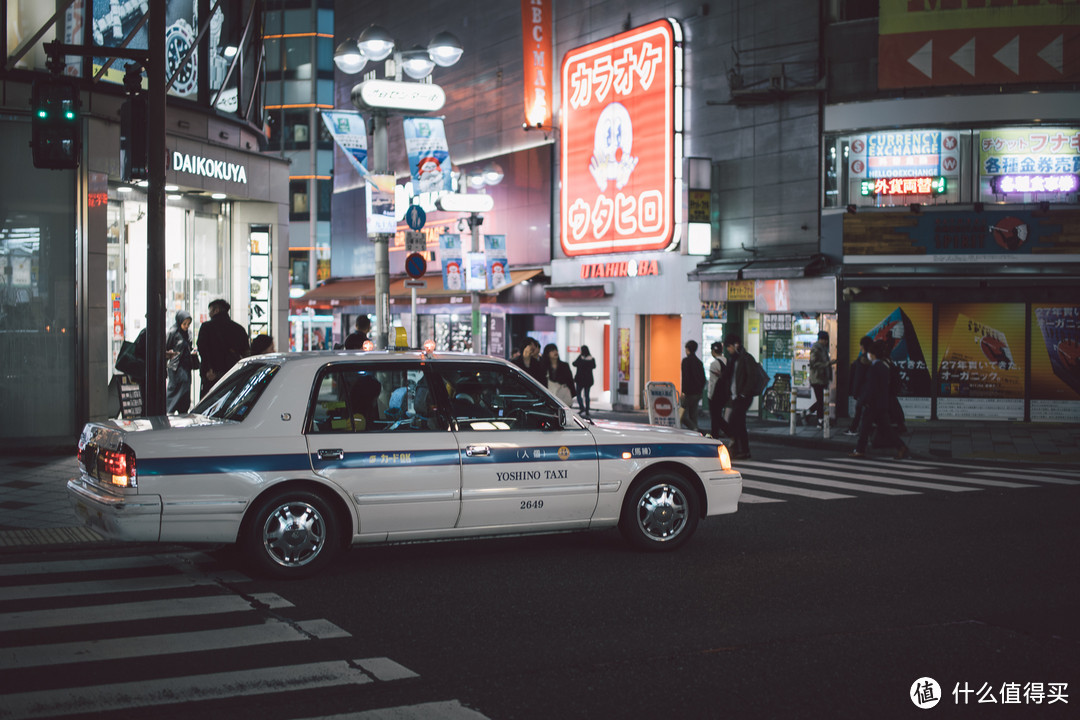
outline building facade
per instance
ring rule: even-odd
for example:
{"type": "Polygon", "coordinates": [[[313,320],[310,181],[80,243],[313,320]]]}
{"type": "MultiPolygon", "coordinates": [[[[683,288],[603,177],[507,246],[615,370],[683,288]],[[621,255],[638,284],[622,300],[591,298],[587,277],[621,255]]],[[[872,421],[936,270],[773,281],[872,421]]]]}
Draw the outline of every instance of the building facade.
{"type": "MultiPolygon", "coordinates": [[[[110,14],[110,3],[75,2],[59,18],[59,26],[48,24],[57,8],[33,2],[6,2],[6,28],[2,143],[5,151],[0,238],[0,399],[4,409],[0,435],[5,445],[39,442],[73,443],[83,422],[121,415],[119,376],[113,368],[121,346],[147,327],[148,198],[146,184],[128,178],[121,159],[120,116],[125,97],[123,62],[108,63],[116,48],[146,49],[148,40],[142,21],[143,5],[110,14]],[[79,86],[82,146],[77,169],[36,169],[31,156],[31,87],[49,77],[45,44],[57,38],[71,45],[102,46],[100,55],[61,55],[61,73],[79,86]]],[[[166,166],[164,328],[171,326],[178,310],[192,313],[194,338],[213,298],[224,298],[232,304],[232,316],[253,333],[279,333],[287,326],[287,164],[263,153],[262,103],[259,84],[260,52],[258,3],[223,3],[232,15],[211,14],[208,0],[173,1],[166,4],[169,92],[165,126],[166,166]]]]}

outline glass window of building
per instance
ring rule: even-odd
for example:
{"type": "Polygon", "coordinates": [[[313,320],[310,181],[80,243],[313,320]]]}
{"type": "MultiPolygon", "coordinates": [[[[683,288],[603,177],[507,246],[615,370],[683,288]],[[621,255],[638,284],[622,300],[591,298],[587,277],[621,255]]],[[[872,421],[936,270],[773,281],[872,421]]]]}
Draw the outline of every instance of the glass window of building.
{"type": "Polygon", "coordinates": [[[310,216],[309,189],[307,180],[290,180],[290,220],[308,220],[310,216]]]}

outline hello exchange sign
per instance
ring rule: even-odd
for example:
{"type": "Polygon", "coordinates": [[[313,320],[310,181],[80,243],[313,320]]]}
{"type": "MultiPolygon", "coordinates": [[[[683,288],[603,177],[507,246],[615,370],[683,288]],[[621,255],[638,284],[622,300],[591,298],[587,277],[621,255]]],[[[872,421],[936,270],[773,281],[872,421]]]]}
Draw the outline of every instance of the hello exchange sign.
{"type": "Polygon", "coordinates": [[[567,256],[665,249],[677,240],[679,213],[674,197],[682,176],[681,30],[673,21],[661,20],[567,52],[562,65],[561,245],[567,256]]]}

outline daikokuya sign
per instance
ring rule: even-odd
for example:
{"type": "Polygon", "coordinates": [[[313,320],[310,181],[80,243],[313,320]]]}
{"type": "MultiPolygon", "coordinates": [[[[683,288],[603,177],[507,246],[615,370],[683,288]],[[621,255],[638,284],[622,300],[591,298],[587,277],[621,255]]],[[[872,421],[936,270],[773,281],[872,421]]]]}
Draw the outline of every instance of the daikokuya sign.
{"type": "Polygon", "coordinates": [[[681,30],[675,21],[661,20],[567,52],[562,65],[561,245],[567,256],[665,249],[677,241],[680,202],[676,202],[675,192],[682,184],[682,87],[681,30]]]}

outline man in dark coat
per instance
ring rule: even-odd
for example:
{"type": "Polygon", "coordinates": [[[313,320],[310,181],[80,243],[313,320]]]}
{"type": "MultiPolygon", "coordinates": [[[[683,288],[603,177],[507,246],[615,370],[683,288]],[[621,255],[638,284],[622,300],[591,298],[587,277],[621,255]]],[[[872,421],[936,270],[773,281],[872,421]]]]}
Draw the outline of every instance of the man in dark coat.
{"type": "Polygon", "coordinates": [[[543,386],[547,387],[548,372],[546,363],[541,356],[541,347],[539,341],[531,337],[526,337],[522,347],[521,354],[512,361],[543,386]]]}
{"type": "Polygon", "coordinates": [[[903,459],[908,453],[908,449],[892,427],[889,414],[890,402],[890,368],[884,359],[887,353],[885,345],[882,341],[874,341],[871,345],[868,353],[871,363],[866,375],[859,401],[863,409],[856,449],[849,455],[860,458],[866,457],[866,450],[872,428],[876,425],[885,443],[897,446],[896,459],[903,459]]]}
{"type": "Polygon", "coordinates": [[[175,323],[167,335],[165,347],[167,362],[167,385],[166,412],[187,413],[191,404],[191,384],[192,370],[198,367],[198,357],[193,349],[190,332],[192,320],[189,312],[180,309],[175,316],[175,323]]]}
{"type": "Polygon", "coordinates": [[[858,400],[864,383],[867,371],[871,363],[868,356],[868,350],[873,341],[869,336],[863,336],[860,340],[860,353],[852,363],[849,369],[849,384],[848,388],[849,396],[855,400],[855,411],[849,428],[844,434],[853,436],[858,435],[859,423],[864,410],[858,400]]]}
{"type": "Polygon", "coordinates": [[[365,313],[357,316],[355,323],[355,330],[346,337],[344,343],[344,349],[358,350],[363,348],[364,342],[368,341],[371,328],[371,322],[369,318],[365,313]]]}
{"type": "Polygon", "coordinates": [[[216,299],[209,304],[209,320],[201,325],[197,344],[201,359],[201,375],[202,381],[200,397],[204,396],[217,381],[242,358],[249,355],[250,349],[247,331],[229,317],[230,305],[225,299],[216,299]]]}
{"type": "Polygon", "coordinates": [[[725,369],[725,373],[721,380],[729,391],[731,396],[731,414],[728,420],[732,442],[732,459],[739,460],[750,459],[746,414],[755,397],[755,377],[757,361],[741,346],[741,336],[731,333],[724,337],[724,348],[730,359],[725,369]]]}
{"type": "Polygon", "coordinates": [[[699,431],[698,420],[702,395],[707,382],[704,369],[701,360],[695,355],[699,344],[694,340],[688,340],[685,345],[685,354],[681,364],[681,386],[684,412],[681,421],[683,426],[694,431],[699,431]]]}

